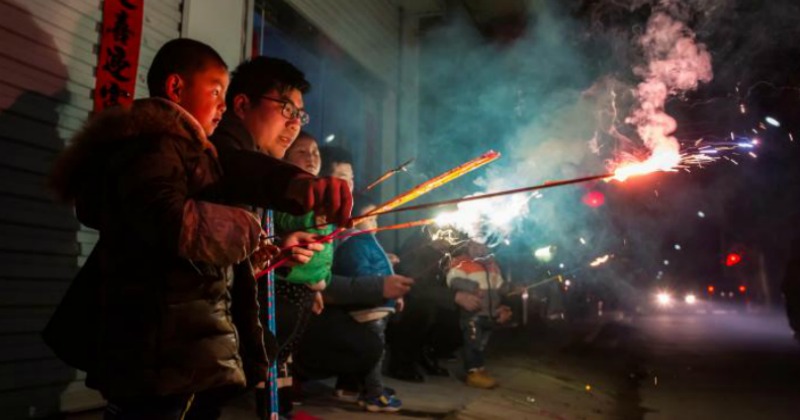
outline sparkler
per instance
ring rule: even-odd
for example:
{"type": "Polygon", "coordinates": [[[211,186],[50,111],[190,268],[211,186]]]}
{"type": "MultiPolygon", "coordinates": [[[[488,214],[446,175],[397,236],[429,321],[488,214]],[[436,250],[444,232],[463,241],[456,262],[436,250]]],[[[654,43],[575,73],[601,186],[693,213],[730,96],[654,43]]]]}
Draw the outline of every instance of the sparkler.
{"type": "Polygon", "coordinates": [[[377,179],[368,185],[363,191],[369,191],[378,185],[400,172],[406,172],[408,171],[407,167],[415,160],[415,158],[411,158],[397,167],[386,172],[377,179]]]}
{"type": "Polygon", "coordinates": [[[369,217],[373,215],[384,214],[390,210],[400,206],[452,181],[499,158],[501,153],[491,150],[474,159],[456,167],[420,184],[406,192],[397,196],[378,206],[372,211],[366,215],[353,218],[353,220],[357,220],[361,218],[369,217]]]}
{"type": "Polygon", "coordinates": [[[517,194],[568,185],[606,179],[615,177],[613,173],[602,174],[572,179],[548,182],[538,185],[484,194],[429,203],[400,208],[396,208],[372,213],[368,215],[355,217],[351,220],[358,220],[367,217],[418,210],[441,207],[451,205],[467,202],[492,198],[501,196],[517,194]]]}
{"type": "MultiPolygon", "coordinates": [[[[349,222],[354,223],[360,220],[382,214],[387,214],[393,209],[419,197],[460,177],[499,158],[501,153],[491,150],[472,160],[458,166],[424,182],[378,206],[369,213],[359,216],[352,217],[349,222]]],[[[321,228],[327,225],[326,223],[313,226],[308,226],[303,229],[321,228]]],[[[275,236],[268,236],[267,239],[273,239],[275,236]]]]}
{"type": "Polygon", "coordinates": [[[435,219],[423,219],[415,221],[402,223],[369,229],[363,230],[346,231],[340,228],[331,233],[316,240],[308,243],[282,248],[280,254],[284,256],[258,273],[254,276],[258,278],[288,263],[290,259],[289,253],[293,247],[300,246],[305,246],[317,243],[324,243],[336,240],[341,240],[355,236],[366,234],[392,230],[397,230],[422,226],[429,225],[435,223],[435,219]]]}

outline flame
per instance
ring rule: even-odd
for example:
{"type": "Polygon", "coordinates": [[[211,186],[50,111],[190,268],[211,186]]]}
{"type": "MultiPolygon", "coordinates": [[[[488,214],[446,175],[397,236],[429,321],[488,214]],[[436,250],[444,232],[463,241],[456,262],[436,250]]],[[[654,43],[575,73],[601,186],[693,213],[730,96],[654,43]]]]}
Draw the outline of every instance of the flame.
{"type": "Polygon", "coordinates": [[[682,156],[678,149],[671,144],[664,142],[654,149],[650,157],[643,161],[631,161],[619,163],[613,171],[614,176],[609,179],[613,179],[622,182],[633,176],[638,176],[660,171],[675,171],[682,162],[682,156]]]}

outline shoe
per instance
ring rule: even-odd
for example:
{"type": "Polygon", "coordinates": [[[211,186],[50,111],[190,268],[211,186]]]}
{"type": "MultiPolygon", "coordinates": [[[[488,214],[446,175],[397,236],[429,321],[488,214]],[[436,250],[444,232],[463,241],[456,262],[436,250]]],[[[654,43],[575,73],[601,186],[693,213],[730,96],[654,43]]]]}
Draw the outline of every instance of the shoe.
{"type": "Polygon", "coordinates": [[[413,367],[405,367],[401,368],[395,367],[390,367],[387,371],[387,376],[400,380],[409,382],[420,383],[425,382],[425,377],[420,373],[413,367]]]}
{"type": "Polygon", "coordinates": [[[339,400],[344,402],[355,403],[359,401],[359,392],[342,389],[336,389],[334,393],[335,397],[339,400]]]}
{"type": "Polygon", "coordinates": [[[358,403],[368,411],[373,412],[396,412],[400,410],[402,406],[402,402],[394,396],[384,393],[383,395],[368,399],[360,399],[358,403]]]}
{"type": "Polygon", "coordinates": [[[497,380],[488,375],[485,370],[481,369],[477,369],[469,372],[466,379],[466,384],[469,386],[482,389],[490,389],[495,388],[498,384],[497,380]]]}

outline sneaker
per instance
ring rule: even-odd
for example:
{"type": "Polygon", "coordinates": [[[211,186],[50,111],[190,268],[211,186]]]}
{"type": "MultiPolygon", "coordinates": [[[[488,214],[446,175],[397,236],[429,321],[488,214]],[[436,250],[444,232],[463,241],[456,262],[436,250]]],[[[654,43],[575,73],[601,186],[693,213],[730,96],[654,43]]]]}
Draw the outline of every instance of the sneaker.
{"type": "Polygon", "coordinates": [[[491,377],[486,371],[481,369],[471,371],[467,374],[466,383],[469,386],[477,388],[486,389],[490,389],[495,388],[498,384],[497,380],[491,377]]]}
{"type": "Polygon", "coordinates": [[[402,401],[392,395],[388,395],[385,392],[383,395],[368,399],[359,399],[359,405],[360,405],[370,412],[396,412],[400,410],[402,406],[402,401]]]}
{"type": "Polygon", "coordinates": [[[359,402],[359,392],[342,389],[336,389],[334,394],[337,399],[341,401],[346,402],[354,403],[359,402]]]}

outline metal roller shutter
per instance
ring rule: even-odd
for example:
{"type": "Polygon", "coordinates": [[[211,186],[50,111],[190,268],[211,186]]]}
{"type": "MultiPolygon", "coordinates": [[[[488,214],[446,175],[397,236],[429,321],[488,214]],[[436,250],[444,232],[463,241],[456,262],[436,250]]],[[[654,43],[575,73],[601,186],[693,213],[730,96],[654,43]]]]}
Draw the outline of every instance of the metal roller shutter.
{"type": "MultiPolygon", "coordinates": [[[[29,418],[43,417],[62,411],[71,411],[94,407],[103,403],[99,395],[83,386],[83,374],[58,361],[40,339],[39,334],[75,274],[96,242],[97,233],[78,225],[71,209],[53,202],[44,182],[53,160],[86,119],[92,107],[91,95],[97,58],[98,29],[102,16],[101,0],[0,0],[0,409],[4,418],[29,418]]],[[[146,72],[155,52],[166,41],[179,36],[182,17],[182,0],[146,0],[144,27],[136,96],[146,96],[146,72]]]]}
{"type": "Polygon", "coordinates": [[[398,7],[389,0],[328,0],[324,1],[308,0],[286,0],[289,4],[379,79],[391,86],[395,85],[397,81],[400,23],[400,12],[398,7]]]}

